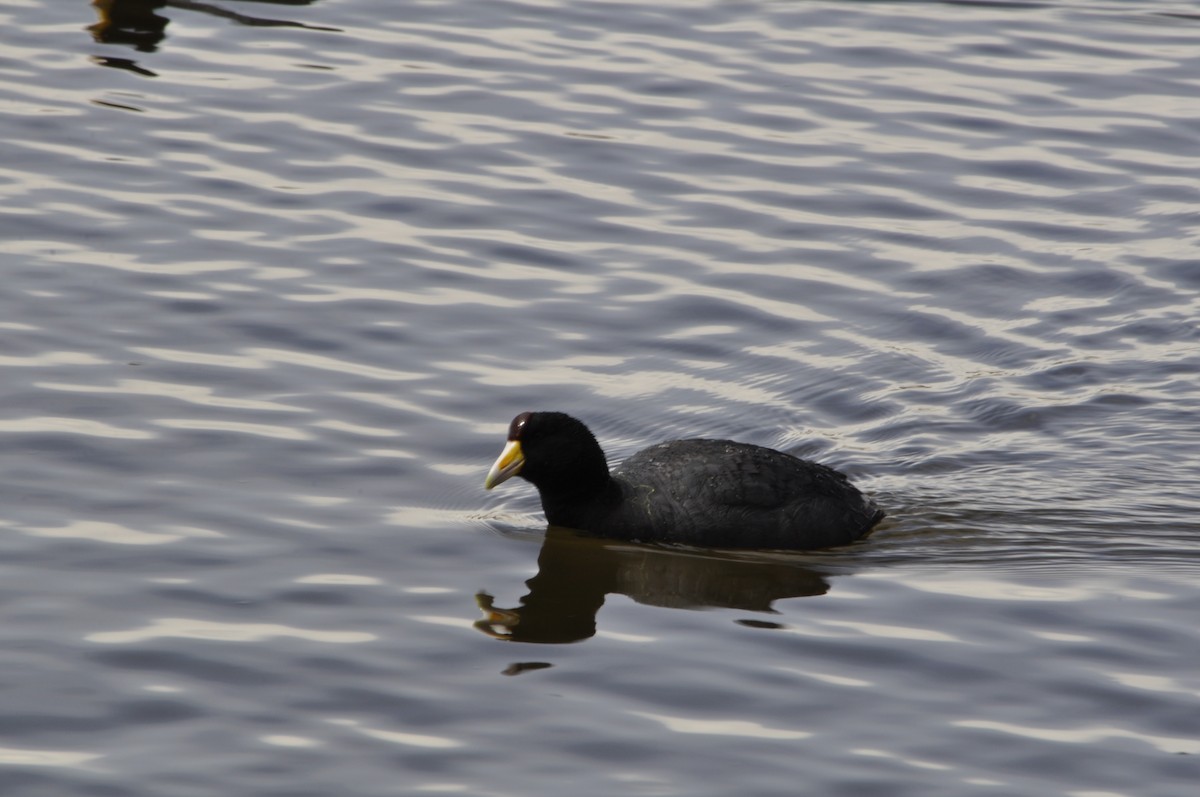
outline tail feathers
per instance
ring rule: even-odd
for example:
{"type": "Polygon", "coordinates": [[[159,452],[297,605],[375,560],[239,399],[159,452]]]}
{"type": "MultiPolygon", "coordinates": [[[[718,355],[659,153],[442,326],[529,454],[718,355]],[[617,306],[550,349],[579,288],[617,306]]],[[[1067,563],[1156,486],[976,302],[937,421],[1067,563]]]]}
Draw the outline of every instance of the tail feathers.
{"type": "Polygon", "coordinates": [[[876,525],[886,516],[886,512],[877,508],[874,513],[864,526],[860,534],[860,537],[864,537],[870,534],[876,525]]]}

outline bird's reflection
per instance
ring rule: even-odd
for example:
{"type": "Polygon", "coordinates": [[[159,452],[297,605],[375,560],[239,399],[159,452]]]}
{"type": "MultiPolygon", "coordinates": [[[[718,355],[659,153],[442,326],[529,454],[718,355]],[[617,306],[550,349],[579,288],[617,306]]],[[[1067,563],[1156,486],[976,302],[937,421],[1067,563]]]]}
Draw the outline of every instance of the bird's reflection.
{"type": "Polygon", "coordinates": [[[100,43],[129,45],[142,52],[153,52],[164,37],[168,19],[155,12],[167,5],[166,0],[93,0],[92,4],[99,17],[99,21],[88,28],[95,40],[100,43]]]}
{"type": "Polygon", "coordinates": [[[481,592],[476,598],[485,615],[475,626],[488,635],[507,640],[540,643],[565,643],[587,639],[596,633],[596,615],[609,593],[623,594],[642,604],[677,608],[729,608],[770,613],[773,601],[786,598],[826,594],[830,586],[824,576],[787,554],[757,556],[709,551],[690,551],[586,537],[565,529],[549,528],[538,558],[539,572],[526,582],[529,590],[518,608],[504,609],[494,606],[490,595],[481,592]]]}
{"type": "MultiPolygon", "coordinates": [[[[329,31],[338,29],[309,25],[294,21],[264,18],[245,14],[227,8],[218,2],[205,2],[201,0],[93,0],[92,4],[100,19],[88,28],[95,40],[100,43],[129,45],[142,52],[153,52],[164,38],[169,19],[157,13],[160,9],[169,8],[206,14],[230,20],[243,25],[267,27],[291,27],[329,31]]],[[[253,2],[275,5],[302,6],[309,5],[317,0],[253,0],[253,2]]]]}

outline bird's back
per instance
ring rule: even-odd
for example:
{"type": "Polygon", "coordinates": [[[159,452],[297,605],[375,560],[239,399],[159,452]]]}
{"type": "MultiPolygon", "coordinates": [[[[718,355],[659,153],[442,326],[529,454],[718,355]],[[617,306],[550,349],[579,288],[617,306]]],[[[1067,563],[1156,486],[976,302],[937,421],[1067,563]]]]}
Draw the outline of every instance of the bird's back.
{"type": "Polygon", "coordinates": [[[724,440],[689,439],[659,444],[641,451],[626,460],[612,472],[624,496],[605,520],[603,534],[647,541],[677,542],[701,546],[728,547],[733,538],[739,547],[806,549],[846,544],[866,534],[884,515],[841,474],[825,466],[764,447],[724,440]]]}

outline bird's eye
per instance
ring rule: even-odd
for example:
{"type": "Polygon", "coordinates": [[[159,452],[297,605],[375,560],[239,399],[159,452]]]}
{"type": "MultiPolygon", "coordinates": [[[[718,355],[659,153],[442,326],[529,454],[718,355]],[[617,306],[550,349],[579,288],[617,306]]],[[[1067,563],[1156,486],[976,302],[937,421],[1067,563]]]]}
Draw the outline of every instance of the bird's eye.
{"type": "Polygon", "coordinates": [[[518,415],[511,423],[508,435],[508,440],[519,440],[532,413],[525,412],[518,415]]]}

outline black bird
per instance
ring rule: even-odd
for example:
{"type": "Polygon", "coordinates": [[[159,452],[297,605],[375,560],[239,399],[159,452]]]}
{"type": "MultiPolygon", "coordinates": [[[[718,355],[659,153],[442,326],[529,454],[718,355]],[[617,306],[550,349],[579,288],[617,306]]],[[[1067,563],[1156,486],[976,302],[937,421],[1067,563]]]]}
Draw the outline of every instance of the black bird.
{"type": "Polygon", "coordinates": [[[484,480],[487,490],[518,474],[538,488],[546,518],[550,525],[578,529],[602,537],[649,542],[677,543],[710,548],[813,549],[847,544],[866,535],[886,515],[842,474],[826,466],[763,447],[726,440],[690,439],[658,443],[631,456],[610,473],[601,447],[583,422],[561,412],[523,412],[511,422],[506,446],[484,480]]]}

